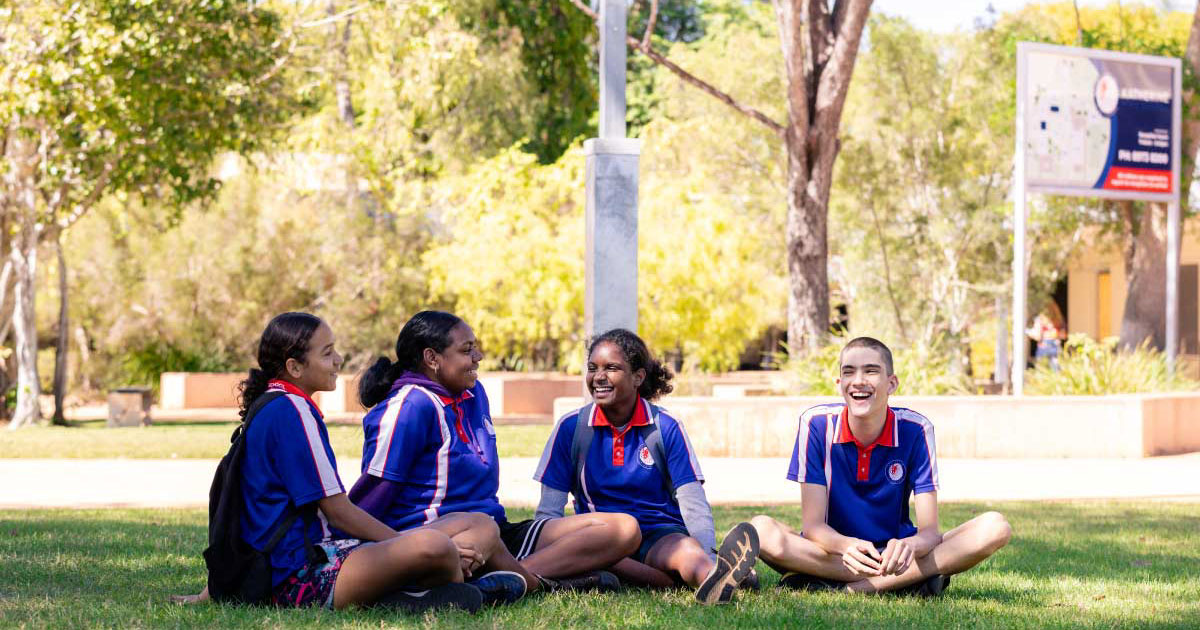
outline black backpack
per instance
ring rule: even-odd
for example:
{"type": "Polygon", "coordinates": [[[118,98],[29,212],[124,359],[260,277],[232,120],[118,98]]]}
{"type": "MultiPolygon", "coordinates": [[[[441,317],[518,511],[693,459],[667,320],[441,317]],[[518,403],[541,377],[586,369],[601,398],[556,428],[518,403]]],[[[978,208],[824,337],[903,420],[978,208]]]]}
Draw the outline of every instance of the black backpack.
{"type": "Polygon", "coordinates": [[[218,465],[210,490],[209,513],[209,546],[202,552],[208,571],[208,588],[210,597],[215,601],[250,604],[266,603],[272,593],[272,567],[270,563],[270,553],[298,518],[303,517],[305,521],[304,534],[309,563],[318,564],[327,560],[326,555],[309,542],[308,526],[316,517],[317,504],[313,502],[301,508],[291,506],[285,518],[273,532],[266,546],[260,552],[241,538],[241,517],[244,511],[242,484],[243,479],[242,470],[246,448],[246,434],[253,417],[267,404],[281,396],[284,392],[268,392],[258,397],[248,410],[244,420],[231,435],[231,447],[218,465]]]}
{"type": "MultiPolygon", "coordinates": [[[[574,464],[574,475],[572,483],[572,492],[580,504],[584,502],[581,484],[585,460],[596,431],[594,427],[587,425],[595,403],[588,403],[579,411],[571,446],[571,458],[574,464]]],[[[643,441],[649,450],[653,461],[662,476],[663,487],[673,503],[677,504],[676,491],[673,485],[661,433],[658,428],[658,407],[651,405],[653,416],[650,425],[633,427],[641,434],[643,441]]]]}

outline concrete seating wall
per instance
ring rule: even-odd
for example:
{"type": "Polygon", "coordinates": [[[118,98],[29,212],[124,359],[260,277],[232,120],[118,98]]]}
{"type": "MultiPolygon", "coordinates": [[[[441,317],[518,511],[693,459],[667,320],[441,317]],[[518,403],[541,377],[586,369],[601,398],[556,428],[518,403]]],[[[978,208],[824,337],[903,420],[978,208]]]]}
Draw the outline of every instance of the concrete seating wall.
{"type": "MultiPolygon", "coordinates": [[[[1008,397],[988,396],[894,397],[893,406],[913,408],[930,419],[934,425],[938,456],[954,458],[1081,458],[1143,457],[1200,451],[1200,416],[1193,411],[1200,405],[1200,393],[1184,394],[1122,395],[1095,397],[1008,397]]],[[[840,401],[834,398],[753,396],[744,398],[668,397],[662,404],[683,422],[700,457],[790,457],[794,448],[799,416],[804,409],[820,404],[840,401]]],[[[556,418],[583,404],[581,397],[555,400],[556,418]]]]}
{"type": "Polygon", "coordinates": [[[487,393],[493,416],[543,416],[550,420],[555,408],[555,400],[561,397],[579,396],[583,390],[583,377],[556,373],[518,373],[486,372],[480,374],[479,379],[487,393]]]}

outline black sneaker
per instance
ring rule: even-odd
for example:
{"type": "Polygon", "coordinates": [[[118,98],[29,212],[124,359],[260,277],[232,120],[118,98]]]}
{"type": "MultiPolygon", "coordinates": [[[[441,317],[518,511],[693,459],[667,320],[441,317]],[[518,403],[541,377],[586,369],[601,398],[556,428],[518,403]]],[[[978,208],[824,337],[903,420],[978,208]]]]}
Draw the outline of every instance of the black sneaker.
{"type": "Polygon", "coordinates": [[[920,582],[892,591],[895,595],[909,595],[924,598],[930,598],[940,596],[950,584],[950,576],[946,575],[936,574],[920,582]]]}
{"type": "Polygon", "coordinates": [[[759,591],[761,587],[758,575],[756,570],[752,569],[747,576],[737,587],[740,589],[755,591],[759,591]]]}
{"type": "Polygon", "coordinates": [[[513,603],[521,599],[526,593],[527,585],[523,576],[518,573],[510,571],[494,571],[472,581],[468,583],[482,592],[483,604],[490,606],[513,603]]]}
{"type": "Polygon", "coordinates": [[[483,603],[483,595],[479,589],[471,585],[460,583],[451,583],[427,589],[405,589],[394,591],[383,596],[374,602],[373,606],[387,608],[408,613],[420,613],[425,611],[452,608],[458,608],[468,612],[474,612],[480,609],[483,603]]]}
{"type": "Polygon", "coordinates": [[[748,523],[743,522],[736,525],[727,533],[718,552],[717,562],[713,569],[697,589],[695,596],[700,603],[707,605],[730,603],[738,586],[745,579],[756,564],[759,552],[759,541],[756,529],[748,523]]]}
{"type": "Polygon", "coordinates": [[[621,587],[620,580],[612,572],[597,570],[560,578],[547,578],[539,576],[545,592],[568,591],[617,592],[621,587]]]}
{"type": "Polygon", "coordinates": [[[811,592],[826,591],[844,591],[846,583],[834,580],[797,572],[787,572],[782,576],[778,585],[781,588],[785,588],[811,592]]]}

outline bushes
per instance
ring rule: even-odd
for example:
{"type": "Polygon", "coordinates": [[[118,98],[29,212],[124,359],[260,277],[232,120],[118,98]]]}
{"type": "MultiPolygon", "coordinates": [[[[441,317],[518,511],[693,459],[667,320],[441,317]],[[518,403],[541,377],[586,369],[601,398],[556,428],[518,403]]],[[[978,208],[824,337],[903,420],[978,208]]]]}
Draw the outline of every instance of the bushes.
{"type": "MultiPolygon", "coordinates": [[[[972,392],[971,381],[965,374],[952,372],[952,355],[940,344],[919,344],[906,348],[892,348],[895,372],[900,380],[897,395],[926,395],[967,394],[972,392]]],[[[796,394],[809,395],[839,395],[835,381],[838,375],[840,350],[849,339],[835,338],[832,344],[827,345],[806,360],[789,360],[785,368],[794,378],[793,390],[796,394]]]]}
{"type": "Polygon", "coordinates": [[[1145,343],[1130,351],[1116,351],[1117,338],[1111,337],[1098,342],[1083,334],[1076,333],[1070,336],[1059,358],[1059,371],[1053,371],[1047,362],[1040,362],[1027,373],[1026,389],[1028,393],[1042,395],[1094,395],[1197,390],[1200,384],[1177,373],[1172,377],[1168,372],[1165,354],[1152,349],[1145,343]]]}

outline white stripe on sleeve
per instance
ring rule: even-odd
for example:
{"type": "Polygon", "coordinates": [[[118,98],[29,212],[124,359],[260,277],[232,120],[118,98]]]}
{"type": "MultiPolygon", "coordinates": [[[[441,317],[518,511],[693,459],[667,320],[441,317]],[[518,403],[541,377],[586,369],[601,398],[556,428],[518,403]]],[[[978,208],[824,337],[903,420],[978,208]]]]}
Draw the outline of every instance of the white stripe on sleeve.
{"type": "Polygon", "coordinates": [[[367,473],[373,476],[382,478],[385,470],[389,452],[395,433],[398,416],[408,395],[415,386],[410,384],[405,386],[387,401],[387,405],[381,418],[376,437],[376,444],[374,453],[367,469],[367,473]]]}
{"type": "MultiPolygon", "coordinates": [[[[575,410],[577,411],[568,413],[558,419],[551,432],[533,476],[534,480],[541,482],[545,473],[550,458],[560,430],[567,418],[577,417],[580,410],[575,410]]],[[[578,424],[576,428],[578,431],[578,424]]]]}
{"type": "Polygon", "coordinates": [[[325,449],[325,444],[321,437],[316,418],[314,417],[308,404],[302,397],[294,394],[287,394],[286,396],[298,413],[317,473],[319,481],[326,496],[333,496],[344,491],[336,470],[330,461],[325,449]]]}
{"type": "Polygon", "coordinates": [[[437,413],[439,427],[442,437],[442,444],[437,453],[436,468],[436,487],[434,495],[428,508],[424,511],[426,524],[438,518],[438,511],[447,493],[448,485],[448,455],[452,441],[442,402],[435,394],[424,388],[420,388],[431,400],[437,413]]]}

